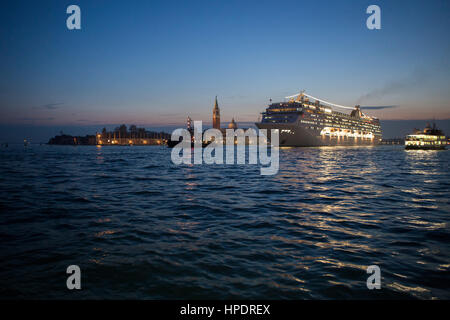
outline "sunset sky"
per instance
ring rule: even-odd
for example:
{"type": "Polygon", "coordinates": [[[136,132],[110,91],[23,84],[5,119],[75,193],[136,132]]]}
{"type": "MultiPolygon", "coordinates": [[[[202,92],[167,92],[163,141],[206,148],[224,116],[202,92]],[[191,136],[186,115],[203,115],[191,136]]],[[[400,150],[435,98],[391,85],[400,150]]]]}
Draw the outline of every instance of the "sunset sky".
{"type": "Polygon", "coordinates": [[[448,35],[450,31],[450,1],[444,1],[140,1],[19,1],[2,2],[0,13],[0,124],[7,125],[79,126],[124,123],[163,125],[184,123],[186,116],[210,122],[214,96],[218,95],[223,121],[255,121],[271,97],[275,101],[304,89],[312,95],[342,105],[394,105],[394,108],[366,111],[382,119],[450,119],[450,46],[448,35]],[[67,30],[66,25],[66,7],[75,3],[81,7],[81,30],[67,30]],[[367,30],[365,9],[373,3],[381,7],[381,30],[367,30]]]}

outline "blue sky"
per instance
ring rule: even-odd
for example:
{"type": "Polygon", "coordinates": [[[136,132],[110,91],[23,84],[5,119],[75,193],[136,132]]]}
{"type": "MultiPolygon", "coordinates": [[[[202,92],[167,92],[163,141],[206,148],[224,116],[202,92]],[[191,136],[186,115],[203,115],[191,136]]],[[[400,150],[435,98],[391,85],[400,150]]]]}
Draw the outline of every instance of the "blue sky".
{"type": "Polygon", "coordinates": [[[2,1],[0,13],[0,124],[60,126],[65,125],[97,125],[120,123],[147,125],[183,124],[187,115],[210,123],[214,96],[218,94],[223,120],[256,121],[270,98],[277,100],[303,89],[314,96],[344,105],[396,105],[396,108],[367,111],[383,119],[450,119],[450,67],[449,59],[450,3],[446,1],[151,1],[18,1],[2,1]],[[66,27],[66,7],[75,3],[81,7],[81,30],[70,31],[66,27]],[[372,3],[381,6],[381,30],[367,30],[365,9],[372,3]]]}

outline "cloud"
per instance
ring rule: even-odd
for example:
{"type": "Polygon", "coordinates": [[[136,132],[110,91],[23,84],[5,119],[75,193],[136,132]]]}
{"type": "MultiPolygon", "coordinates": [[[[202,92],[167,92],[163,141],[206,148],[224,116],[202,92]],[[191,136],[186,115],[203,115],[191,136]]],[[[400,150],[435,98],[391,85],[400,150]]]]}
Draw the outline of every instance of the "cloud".
{"type": "Polygon", "coordinates": [[[361,102],[369,100],[377,100],[382,98],[385,96],[400,93],[421,87],[430,78],[430,74],[426,71],[417,69],[408,77],[404,79],[395,80],[388,83],[384,86],[380,88],[372,90],[365,94],[361,95],[357,101],[357,104],[361,104],[361,102]]]}
{"type": "Polygon", "coordinates": [[[370,110],[374,110],[387,109],[396,108],[399,106],[397,105],[387,105],[385,106],[361,106],[361,109],[370,110]]]}
{"type": "Polygon", "coordinates": [[[45,104],[40,106],[34,107],[32,108],[37,109],[41,109],[54,110],[60,108],[60,106],[64,104],[65,103],[48,103],[50,104],[45,104]]]}
{"type": "Polygon", "coordinates": [[[23,117],[25,118],[21,118],[18,120],[27,121],[51,121],[56,119],[53,117],[41,118],[37,118],[23,117]]]}
{"type": "Polygon", "coordinates": [[[81,122],[94,124],[103,123],[102,121],[94,120],[80,119],[74,120],[77,122],[81,122]]]}

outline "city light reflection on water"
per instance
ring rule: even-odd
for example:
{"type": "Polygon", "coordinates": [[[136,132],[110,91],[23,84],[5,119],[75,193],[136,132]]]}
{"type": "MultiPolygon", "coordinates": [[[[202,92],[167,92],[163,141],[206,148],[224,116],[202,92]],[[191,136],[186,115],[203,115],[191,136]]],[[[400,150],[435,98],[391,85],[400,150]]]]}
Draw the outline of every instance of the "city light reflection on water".
{"type": "Polygon", "coordinates": [[[162,147],[76,147],[32,146],[28,148],[12,147],[0,154],[1,228],[0,276],[4,280],[0,289],[2,297],[72,298],[64,287],[64,271],[69,264],[79,264],[83,273],[83,289],[75,298],[266,298],[270,299],[353,298],[448,298],[450,261],[449,242],[450,151],[406,151],[396,146],[362,147],[280,148],[280,172],[273,176],[261,176],[258,165],[173,165],[170,160],[170,150],[162,147]],[[382,273],[382,290],[368,290],[366,267],[373,264],[379,265],[382,273]]]}

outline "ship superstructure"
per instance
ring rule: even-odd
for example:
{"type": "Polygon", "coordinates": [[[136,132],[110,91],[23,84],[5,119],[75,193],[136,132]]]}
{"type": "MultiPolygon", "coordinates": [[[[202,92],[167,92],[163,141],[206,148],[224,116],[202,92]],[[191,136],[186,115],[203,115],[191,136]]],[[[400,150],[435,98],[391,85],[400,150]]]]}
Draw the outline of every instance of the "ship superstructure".
{"type": "Polygon", "coordinates": [[[434,150],[445,149],[447,144],[447,139],[443,132],[437,128],[434,123],[432,128],[429,124],[424,130],[415,129],[413,134],[408,135],[405,140],[405,149],[417,149],[434,150]]]}
{"type": "Polygon", "coordinates": [[[382,135],[380,123],[377,118],[366,116],[361,110],[360,105],[353,108],[334,104],[311,96],[303,92],[293,96],[287,97],[288,101],[283,102],[271,103],[262,114],[262,120],[255,125],[260,129],[275,129],[279,130],[279,140],[280,146],[322,146],[345,145],[370,145],[380,143],[382,135]],[[347,109],[352,109],[351,114],[336,111],[332,108],[347,109]]]}

